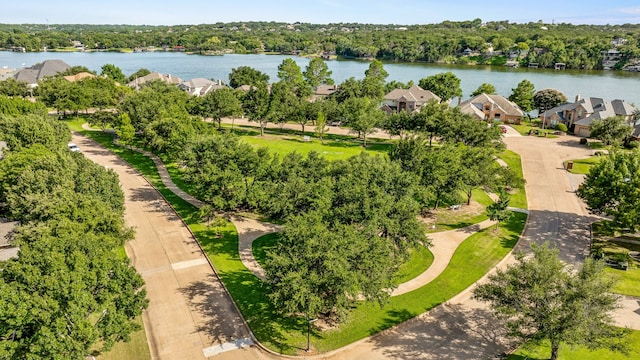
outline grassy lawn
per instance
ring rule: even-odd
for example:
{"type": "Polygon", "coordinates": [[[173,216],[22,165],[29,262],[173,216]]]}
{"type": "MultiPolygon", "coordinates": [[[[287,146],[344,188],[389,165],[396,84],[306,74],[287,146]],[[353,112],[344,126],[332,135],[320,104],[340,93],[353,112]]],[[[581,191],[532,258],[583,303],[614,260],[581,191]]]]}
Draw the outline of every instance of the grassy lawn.
{"type": "MultiPolygon", "coordinates": [[[[504,150],[498,157],[503,160],[506,164],[518,174],[520,178],[523,178],[522,165],[520,156],[516,153],[509,150],[504,150]]],[[[511,198],[509,206],[517,208],[527,209],[529,207],[527,205],[526,194],[523,186],[522,188],[515,188],[510,194],[511,198]]]]}
{"type": "MultiPolygon", "coordinates": [[[[569,172],[576,174],[588,174],[592,166],[600,162],[602,158],[601,156],[594,156],[584,159],[569,160],[573,162],[573,167],[569,172]]],[[[565,161],[564,164],[565,169],[566,169],[568,161],[565,161]]]]}
{"type": "Polygon", "coordinates": [[[295,151],[305,155],[311,151],[317,152],[329,160],[339,160],[348,158],[359,154],[363,151],[373,154],[382,154],[386,155],[391,148],[391,144],[373,143],[369,143],[365,149],[360,142],[341,140],[325,140],[324,144],[315,139],[305,142],[301,137],[279,136],[267,135],[263,137],[259,136],[241,136],[242,140],[256,147],[266,147],[283,157],[289,153],[295,151]]]}
{"type": "MultiPolygon", "coordinates": [[[[620,353],[607,350],[598,350],[592,351],[583,346],[578,346],[573,348],[565,344],[561,345],[559,352],[559,360],[613,360],[636,359],[640,358],[640,331],[632,331],[627,337],[629,348],[629,354],[625,355],[620,353]]],[[[551,353],[548,341],[541,344],[526,343],[515,352],[507,357],[508,360],[537,360],[548,359],[551,353]]]]}
{"type": "MultiPolygon", "coordinates": [[[[314,329],[312,333],[312,345],[320,352],[330,351],[371,335],[423,313],[451,298],[475,282],[504,257],[515,245],[524,226],[526,215],[514,213],[511,219],[502,223],[499,229],[486,229],[471,236],[460,245],[446,270],[435,280],[423,287],[412,292],[392,298],[382,307],[378,304],[360,303],[354,308],[346,321],[337,328],[321,331],[314,329]]],[[[239,257],[237,232],[231,222],[216,232],[199,223],[196,209],[169,191],[161,182],[153,162],[145,156],[113,145],[111,135],[94,132],[85,133],[105,145],[143,174],[168,200],[193,231],[218,272],[257,338],[266,346],[273,350],[288,354],[300,353],[306,346],[306,321],[301,318],[286,318],[278,315],[268,300],[268,287],[244,267],[239,257]]]]}
{"type": "Polygon", "coordinates": [[[636,268],[634,269],[622,270],[610,268],[605,268],[605,272],[616,280],[616,284],[613,289],[613,292],[621,294],[633,296],[640,297],[640,269],[636,268]]]}
{"type": "Polygon", "coordinates": [[[131,334],[130,341],[126,343],[116,343],[112,349],[107,353],[96,355],[96,359],[103,360],[119,360],[123,359],[132,360],[146,360],[151,359],[151,356],[142,320],[139,316],[135,322],[143,328],[131,334]]]}
{"type": "Polygon", "coordinates": [[[539,127],[532,126],[531,123],[523,123],[519,124],[508,124],[512,127],[522,135],[528,136],[530,131],[539,131],[537,136],[541,137],[545,137],[545,133],[547,133],[546,137],[553,138],[558,137],[555,135],[551,135],[557,130],[553,129],[544,129],[544,130],[539,127]]]}
{"type": "Polygon", "coordinates": [[[468,206],[465,202],[459,210],[451,210],[446,206],[430,212],[430,217],[426,220],[428,224],[426,232],[431,233],[457,229],[472,225],[488,219],[485,208],[494,201],[481,189],[475,189],[472,193],[472,204],[468,206]]]}
{"type": "Polygon", "coordinates": [[[398,285],[413,279],[421,274],[429,268],[433,262],[434,257],[427,247],[421,246],[418,248],[411,251],[410,257],[407,262],[406,262],[400,266],[397,273],[394,278],[394,283],[398,285]]]}

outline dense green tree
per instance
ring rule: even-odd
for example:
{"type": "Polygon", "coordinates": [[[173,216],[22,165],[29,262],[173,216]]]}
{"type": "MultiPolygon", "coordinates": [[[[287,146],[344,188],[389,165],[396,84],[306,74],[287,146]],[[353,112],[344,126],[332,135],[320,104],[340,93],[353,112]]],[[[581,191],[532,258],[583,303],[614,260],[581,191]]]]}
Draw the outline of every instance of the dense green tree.
{"type": "Polygon", "coordinates": [[[59,76],[63,76],[74,75],[84,72],[88,73],[96,75],[95,74],[95,72],[91,71],[91,70],[84,66],[73,66],[58,74],[59,76]]]}
{"type": "Polygon", "coordinates": [[[329,128],[326,126],[327,122],[326,116],[323,111],[319,111],[315,122],[315,133],[318,138],[320,138],[322,144],[324,144],[324,138],[325,134],[329,131],[329,128]]]}
{"type": "Polygon", "coordinates": [[[117,108],[119,113],[125,113],[129,115],[132,124],[136,131],[141,131],[150,123],[161,118],[172,117],[183,117],[188,116],[187,105],[189,95],[175,86],[161,81],[154,81],[144,84],[140,90],[129,94],[120,102],[117,108]]]}
{"type": "Polygon", "coordinates": [[[129,115],[126,113],[124,113],[119,116],[118,126],[116,132],[118,139],[119,143],[124,146],[128,145],[131,146],[133,142],[135,134],[135,129],[131,122],[129,115]]]}
{"type": "Polygon", "coordinates": [[[12,78],[10,78],[0,82],[0,94],[5,96],[12,97],[25,97],[29,95],[29,90],[26,82],[19,82],[12,78]]]}
{"type": "Polygon", "coordinates": [[[378,104],[367,97],[362,98],[352,98],[348,99],[343,103],[341,105],[342,116],[345,120],[346,126],[350,127],[352,131],[356,132],[363,140],[363,146],[366,147],[366,140],[368,135],[374,132],[376,127],[380,125],[383,115],[382,111],[377,108],[378,104]]]}
{"type": "Polygon", "coordinates": [[[308,319],[322,317],[330,321],[342,320],[353,304],[360,296],[373,300],[383,301],[389,296],[388,291],[392,286],[390,272],[395,266],[388,255],[390,251],[390,244],[379,237],[369,237],[355,225],[329,225],[316,213],[307,213],[290,218],[277,244],[276,250],[271,253],[265,265],[268,280],[272,288],[270,296],[278,309],[287,314],[294,315],[303,314],[308,319]]]}
{"type": "Polygon", "coordinates": [[[237,68],[233,68],[229,76],[229,86],[235,89],[240,86],[244,85],[248,85],[257,87],[260,85],[267,85],[269,81],[269,76],[265,74],[260,71],[255,69],[248,66],[241,66],[237,68]]]}
{"type": "Polygon", "coordinates": [[[525,79],[518,83],[516,88],[512,89],[512,93],[509,97],[509,100],[513,102],[519,106],[524,112],[531,112],[534,108],[534,94],[535,88],[533,84],[529,80],[525,79]]]}
{"type": "Polygon", "coordinates": [[[35,115],[28,115],[12,117],[10,116],[0,115],[0,140],[7,142],[8,147],[13,151],[17,151],[23,148],[30,147],[36,144],[40,144],[52,149],[56,149],[65,148],[71,137],[68,128],[65,123],[46,117],[35,115]]]}
{"type": "Polygon", "coordinates": [[[614,144],[619,145],[631,135],[633,131],[633,127],[629,125],[623,116],[615,116],[606,118],[594,120],[590,127],[590,137],[603,141],[606,145],[610,145],[614,144]]]}
{"type": "Polygon", "coordinates": [[[155,121],[147,125],[143,131],[142,136],[145,143],[154,153],[161,154],[166,154],[172,157],[178,156],[185,147],[196,137],[205,134],[207,131],[206,125],[197,118],[185,117],[183,118],[164,118],[155,121]]]}
{"type": "Polygon", "coordinates": [[[334,81],[331,78],[332,71],[329,70],[327,64],[320,58],[313,58],[306,67],[303,74],[306,82],[310,88],[314,89],[322,84],[333,85],[334,81]]]}
{"type": "Polygon", "coordinates": [[[567,100],[566,96],[561,92],[555,89],[544,89],[535,93],[533,98],[534,102],[534,106],[537,108],[539,113],[541,114],[548,110],[553,108],[566,102],[567,100]]]}
{"type": "Polygon", "coordinates": [[[460,85],[461,81],[456,75],[451,72],[447,72],[443,73],[439,73],[419,80],[419,86],[425,90],[429,90],[441,98],[443,102],[448,101],[455,97],[461,97],[463,94],[460,85]]]}
{"type": "Polygon", "coordinates": [[[125,76],[120,68],[112,64],[106,64],[101,67],[101,75],[109,78],[116,82],[120,83],[120,84],[124,85],[125,81],[125,76]]]}
{"type": "Polygon", "coordinates": [[[576,271],[571,271],[558,257],[558,249],[550,249],[546,243],[542,246],[532,246],[533,258],[526,258],[523,253],[516,256],[517,263],[497,272],[489,277],[489,281],[476,287],[473,292],[476,299],[489,302],[490,306],[499,317],[505,320],[509,335],[516,336],[526,340],[548,340],[551,344],[551,360],[557,360],[561,343],[585,345],[590,348],[606,347],[613,349],[623,349],[623,335],[626,330],[614,327],[611,312],[617,308],[618,297],[611,293],[613,283],[610,277],[604,275],[602,263],[589,259],[576,271]]]}
{"type": "Polygon", "coordinates": [[[344,102],[348,99],[362,97],[363,95],[362,82],[355,79],[355,77],[350,77],[340,84],[337,91],[333,93],[330,97],[335,100],[338,104],[342,104],[344,102]]]}
{"type": "Polygon", "coordinates": [[[229,88],[223,88],[207,93],[204,97],[198,98],[200,99],[197,113],[205,118],[210,117],[218,123],[218,127],[221,128],[221,121],[223,117],[239,117],[242,113],[242,104],[235,91],[229,88]]]}
{"type": "Polygon", "coordinates": [[[496,94],[496,90],[494,86],[491,84],[487,83],[483,83],[470,95],[473,97],[482,94],[496,94]]]}
{"type": "Polygon", "coordinates": [[[369,68],[365,72],[365,76],[361,84],[361,96],[370,98],[374,101],[379,101],[385,96],[385,83],[388,73],[383,67],[382,61],[375,60],[371,62],[369,68]]]}
{"type": "Polygon", "coordinates": [[[312,94],[313,90],[305,80],[304,76],[301,69],[293,59],[288,58],[283,60],[281,64],[278,67],[278,78],[280,79],[280,83],[284,84],[300,99],[305,99],[312,94]]]}
{"type": "Polygon", "coordinates": [[[42,103],[36,102],[35,103],[29,100],[18,97],[11,97],[0,95],[0,114],[4,114],[6,116],[17,116],[31,114],[43,116],[47,115],[47,108],[42,103]]]}
{"type": "Polygon", "coordinates": [[[510,200],[509,196],[505,191],[501,191],[498,199],[493,202],[486,207],[487,215],[489,219],[496,222],[496,230],[500,224],[499,223],[507,219],[511,216],[511,212],[508,207],[510,200]]]}
{"type": "Polygon", "coordinates": [[[640,179],[638,175],[640,170],[640,155],[636,150],[629,153],[614,151],[591,168],[583,184],[577,191],[578,196],[585,200],[590,212],[601,215],[613,216],[613,221],[618,227],[634,231],[640,224],[640,195],[637,190],[640,185],[640,179]]]}
{"type": "Polygon", "coordinates": [[[142,68],[138,70],[125,79],[125,82],[128,83],[134,81],[135,79],[143,77],[151,73],[151,71],[145,68],[142,68]]]}
{"type": "Polygon", "coordinates": [[[266,84],[259,84],[259,85],[249,90],[246,94],[243,100],[243,107],[245,114],[247,114],[249,121],[259,122],[262,137],[264,134],[264,130],[269,120],[270,102],[270,94],[266,84]]]}
{"type": "Polygon", "coordinates": [[[507,183],[511,178],[501,176],[503,173],[502,168],[495,160],[495,149],[486,147],[463,147],[463,154],[461,158],[462,183],[462,187],[467,196],[467,205],[470,205],[473,190],[480,188],[490,189],[494,189],[498,186],[515,185],[507,183]]]}

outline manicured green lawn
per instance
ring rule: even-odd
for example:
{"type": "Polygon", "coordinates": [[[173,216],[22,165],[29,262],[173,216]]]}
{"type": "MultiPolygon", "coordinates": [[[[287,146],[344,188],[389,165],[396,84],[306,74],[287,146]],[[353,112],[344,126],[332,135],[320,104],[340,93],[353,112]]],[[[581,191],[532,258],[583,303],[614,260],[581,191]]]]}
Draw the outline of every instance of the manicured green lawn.
{"type": "Polygon", "coordinates": [[[398,285],[413,279],[421,274],[429,268],[433,262],[434,257],[427,247],[421,246],[418,248],[411,251],[410,257],[407,262],[406,262],[400,266],[397,273],[394,278],[394,283],[398,285]]]}
{"type": "MultiPolygon", "coordinates": [[[[572,169],[568,171],[575,174],[588,174],[592,166],[600,162],[602,158],[601,156],[594,156],[584,159],[569,160],[573,162],[572,169]]],[[[564,167],[566,170],[568,161],[564,161],[564,167]]]]}
{"type": "MultiPolygon", "coordinates": [[[[472,201],[480,204],[481,209],[469,209],[465,202],[459,210],[450,210],[448,206],[444,206],[436,210],[430,213],[435,218],[429,220],[429,225],[426,230],[427,233],[431,233],[457,229],[472,225],[488,219],[485,208],[494,201],[482,189],[474,189],[472,192],[472,201]]],[[[462,198],[466,198],[466,194],[463,194],[462,198]]]]}
{"type": "MultiPolygon", "coordinates": [[[[504,150],[498,157],[504,161],[510,168],[514,170],[517,175],[521,178],[523,178],[522,165],[520,156],[516,153],[509,150],[504,150]]],[[[509,206],[517,208],[528,209],[526,195],[524,187],[519,188],[515,188],[510,194],[511,199],[509,205],[509,206]]]]}
{"type": "Polygon", "coordinates": [[[307,142],[303,141],[302,137],[276,136],[267,136],[263,137],[257,136],[240,136],[243,141],[256,147],[266,147],[283,157],[289,153],[295,151],[305,155],[311,151],[315,151],[329,160],[334,160],[345,159],[359,154],[363,151],[373,154],[377,154],[386,155],[391,148],[391,144],[370,143],[365,149],[360,142],[341,140],[325,140],[324,144],[315,139],[307,142]]]}
{"type": "MultiPolygon", "coordinates": [[[[524,226],[526,215],[514,213],[511,219],[504,222],[498,230],[486,229],[473,235],[460,245],[446,270],[435,280],[423,287],[412,292],[392,298],[382,307],[378,304],[360,303],[350,314],[347,320],[337,328],[320,332],[315,329],[312,333],[312,344],[319,352],[326,352],[346,345],[416,316],[444,302],[474,283],[503,258],[515,245],[524,226]]],[[[217,234],[199,222],[196,209],[169,191],[161,182],[153,162],[145,156],[132,151],[114,146],[111,142],[111,136],[99,133],[87,133],[104,144],[145,175],[168,200],[193,231],[249,324],[256,337],[266,346],[276,351],[289,354],[300,353],[306,346],[306,321],[301,318],[286,318],[277,314],[268,300],[268,286],[246,269],[239,258],[237,232],[230,222],[217,234]]]]}
{"type": "MultiPolygon", "coordinates": [[[[636,359],[640,359],[640,331],[632,331],[627,337],[629,348],[629,354],[625,355],[620,353],[602,349],[600,350],[592,351],[583,346],[572,348],[565,344],[561,345],[559,352],[559,360],[613,360],[636,359]]],[[[541,344],[526,343],[515,352],[507,357],[508,360],[537,360],[548,359],[551,353],[548,341],[541,344]]]]}
{"type": "Polygon", "coordinates": [[[621,294],[633,296],[640,297],[640,269],[636,268],[632,269],[625,270],[627,271],[605,267],[605,272],[614,278],[617,282],[613,289],[613,292],[621,294]]]}
{"type": "Polygon", "coordinates": [[[123,359],[132,360],[145,360],[152,359],[148,345],[144,327],[140,317],[136,319],[136,323],[142,327],[141,329],[131,334],[130,341],[126,343],[121,342],[114,345],[114,347],[108,352],[96,356],[96,359],[101,360],[119,360],[123,359]]]}
{"type": "Polygon", "coordinates": [[[523,123],[518,125],[516,124],[510,124],[508,125],[512,127],[522,135],[526,135],[525,136],[529,135],[530,130],[535,132],[536,130],[540,133],[539,134],[538,136],[542,137],[546,136],[543,134],[548,133],[547,137],[551,138],[552,137],[558,137],[550,134],[556,131],[555,129],[544,129],[544,130],[538,127],[534,127],[529,123],[523,123]]]}

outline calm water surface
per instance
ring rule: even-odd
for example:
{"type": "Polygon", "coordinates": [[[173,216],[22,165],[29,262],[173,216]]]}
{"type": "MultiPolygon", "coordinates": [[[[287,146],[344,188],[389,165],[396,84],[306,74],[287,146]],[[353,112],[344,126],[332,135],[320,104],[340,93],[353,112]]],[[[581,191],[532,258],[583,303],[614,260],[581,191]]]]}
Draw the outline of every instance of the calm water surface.
{"type": "MultiPolygon", "coordinates": [[[[619,99],[640,105],[640,73],[634,73],[618,71],[558,71],[543,69],[511,69],[503,67],[449,65],[436,65],[417,63],[385,63],[384,68],[389,74],[387,81],[396,80],[404,82],[412,80],[416,83],[422,78],[442,72],[450,71],[460,78],[465,99],[479,86],[484,82],[493,84],[500,95],[509,96],[513,88],[523,79],[527,79],[535,85],[536,89],[553,88],[560,90],[572,101],[576,95],[600,97],[610,100],[619,99]]],[[[117,65],[127,76],[141,68],[171,74],[186,80],[199,77],[227,81],[231,70],[240,66],[249,66],[268,74],[273,82],[277,80],[277,67],[286,58],[292,56],[278,55],[244,55],[204,56],[170,52],[120,53],[101,52],[95,53],[56,53],[52,52],[28,53],[0,52],[0,67],[20,68],[50,59],[60,59],[72,66],[81,65],[98,72],[103,65],[108,63],[117,65]]],[[[327,61],[334,80],[339,83],[350,77],[362,78],[370,62],[355,61],[327,61]]],[[[300,57],[292,57],[303,70],[308,63],[308,59],[300,57]]]]}

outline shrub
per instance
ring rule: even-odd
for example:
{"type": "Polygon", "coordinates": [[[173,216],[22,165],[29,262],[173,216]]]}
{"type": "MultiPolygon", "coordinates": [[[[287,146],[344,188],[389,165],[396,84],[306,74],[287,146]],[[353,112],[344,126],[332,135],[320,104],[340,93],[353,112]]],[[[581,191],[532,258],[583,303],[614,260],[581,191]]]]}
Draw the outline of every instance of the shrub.
{"type": "Polygon", "coordinates": [[[562,123],[558,123],[555,127],[557,131],[558,130],[564,132],[566,132],[568,129],[566,125],[562,123]]]}
{"type": "Polygon", "coordinates": [[[586,145],[587,143],[587,139],[585,138],[581,138],[579,141],[580,144],[582,145],[586,145]]]}
{"type": "Polygon", "coordinates": [[[636,141],[628,141],[623,145],[628,149],[636,149],[640,147],[640,142],[636,141]]]}

